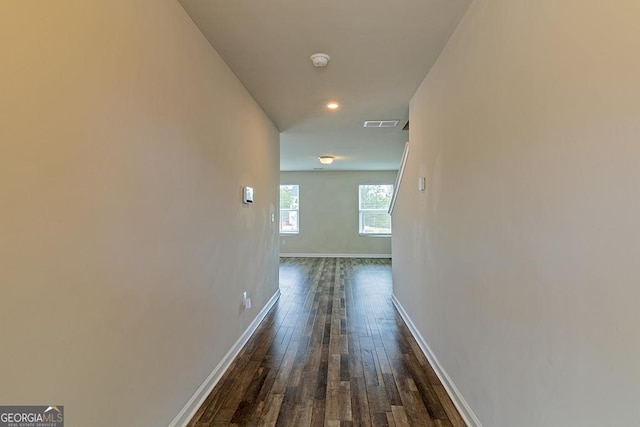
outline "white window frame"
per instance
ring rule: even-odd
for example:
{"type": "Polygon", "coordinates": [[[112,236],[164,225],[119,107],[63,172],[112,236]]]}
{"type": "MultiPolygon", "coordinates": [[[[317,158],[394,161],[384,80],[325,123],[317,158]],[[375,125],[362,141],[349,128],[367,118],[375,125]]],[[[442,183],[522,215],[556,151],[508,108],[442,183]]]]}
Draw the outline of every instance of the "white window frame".
{"type": "Polygon", "coordinates": [[[300,189],[298,184],[283,184],[278,188],[280,189],[279,196],[279,233],[286,235],[294,235],[300,233],[300,214],[299,212],[300,204],[299,200],[300,196],[300,189]],[[282,187],[296,187],[298,196],[297,205],[297,209],[291,208],[281,208],[281,203],[282,187]],[[282,212],[296,212],[297,222],[295,230],[282,230],[282,212]]]}
{"type": "MultiPolygon", "coordinates": [[[[358,187],[358,207],[359,223],[359,227],[358,231],[360,236],[375,236],[390,237],[392,233],[391,217],[389,213],[389,205],[383,208],[367,209],[362,209],[362,199],[361,194],[363,187],[368,186],[391,186],[391,193],[393,196],[394,188],[394,184],[360,184],[358,187]],[[377,233],[367,232],[363,230],[363,214],[368,213],[368,212],[379,213],[385,214],[389,216],[389,233],[377,233]]],[[[388,203],[391,204],[391,198],[388,203]]]]}

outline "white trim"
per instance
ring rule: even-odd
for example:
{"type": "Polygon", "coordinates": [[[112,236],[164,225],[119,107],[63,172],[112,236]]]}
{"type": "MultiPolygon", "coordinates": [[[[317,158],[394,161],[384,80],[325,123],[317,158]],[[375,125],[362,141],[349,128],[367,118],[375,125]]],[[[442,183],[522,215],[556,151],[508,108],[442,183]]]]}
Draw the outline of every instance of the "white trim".
{"type": "Polygon", "coordinates": [[[461,394],[434,354],[394,294],[392,297],[392,301],[425,355],[457,409],[465,423],[470,427],[482,427],[481,423],[461,394]]]}
{"type": "Polygon", "coordinates": [[[187,402],[169,425],[169,427],[186,427],[197,411],[216,385],[232,362],[238,355],[241,350],[261,323],[280,296],[280,290],[278,289],[255,318],[249,326],[205,380],[187,402]]]}
{"type": "Polygon", "coordinates": [[[280,253],[280,257],[307,258],[377,258],[392,258],[392,254],[349,254],[315,253],[280,253]]]}
{"type": "Polygon", "coordinates": [[[409,153],[409,141],[406,141],[402,157],[401,164],[396,177],[396,181],[394,187],[394,191],[388,212],[391,215],[393,212],[404,173],[409,153]]]}

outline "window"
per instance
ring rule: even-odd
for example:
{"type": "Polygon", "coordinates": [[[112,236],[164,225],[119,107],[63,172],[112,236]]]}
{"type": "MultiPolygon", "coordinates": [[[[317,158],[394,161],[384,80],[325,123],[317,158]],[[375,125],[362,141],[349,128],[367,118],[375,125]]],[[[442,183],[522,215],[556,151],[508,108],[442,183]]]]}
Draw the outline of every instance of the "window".
{"type": "Polygon", "coordinates": [[[391,235],[391,217],[388,212],[393,193],[393,185],[359,185],[359,233],[367,235],[391,235]]]}
{"type": "Polygon", "coordinates": [[[280,185],[280,233],[291,234],[295,234],[299,233],[299,185],[280,185]]]}

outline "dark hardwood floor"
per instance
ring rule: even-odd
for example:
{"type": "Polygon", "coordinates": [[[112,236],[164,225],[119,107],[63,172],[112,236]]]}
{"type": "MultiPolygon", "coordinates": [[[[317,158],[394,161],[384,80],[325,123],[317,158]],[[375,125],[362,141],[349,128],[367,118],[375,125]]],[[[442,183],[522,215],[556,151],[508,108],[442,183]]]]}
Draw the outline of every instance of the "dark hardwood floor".
{"type": "Polygon", "coordinates": [[[391,302],[391,260],[330,258],[282,258],[280,269],[281,297],[191,421],[189,427],[234,425],[245,426],[460,426],[465,425],[438,379],[391,302]]]}

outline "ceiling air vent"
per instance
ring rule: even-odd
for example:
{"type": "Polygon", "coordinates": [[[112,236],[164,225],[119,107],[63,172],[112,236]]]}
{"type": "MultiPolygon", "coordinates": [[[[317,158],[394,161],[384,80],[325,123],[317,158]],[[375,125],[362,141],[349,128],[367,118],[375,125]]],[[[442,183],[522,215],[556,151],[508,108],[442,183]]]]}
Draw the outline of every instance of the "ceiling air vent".
{"type": "Polygon", "coordinates": [[[364,127],[367,128],[387,128],[396,127],[398,123],[398,120],[377,120],[375,121],[365,121],[364,123],[364,127]]]}

